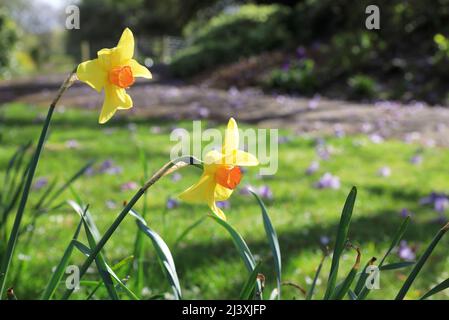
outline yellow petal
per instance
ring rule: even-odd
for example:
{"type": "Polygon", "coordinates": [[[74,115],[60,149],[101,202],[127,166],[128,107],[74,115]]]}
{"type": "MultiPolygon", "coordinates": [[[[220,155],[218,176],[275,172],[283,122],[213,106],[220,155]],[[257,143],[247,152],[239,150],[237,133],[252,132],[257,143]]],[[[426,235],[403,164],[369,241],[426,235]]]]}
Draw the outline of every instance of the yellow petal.
{"type": "Polygon", "coordinates": [[[141,77],[149,79],[153,78],[152,77],[152,75],[150,71],[144,66],[139,64],[136,60],[132,59],[126,64],[130,66],[134,77],[141,77]]]}
{"type": "Polygon", "coordinates": [[[211,200],[209,203],[209,206],[212,211],[220,218],[225,221],[227,220],[225,215],[221,209],[217,207],[215,201],[211,200]]]}
{"type": "Polygon", "coordinates": [[[218,184],[217,184],[215,188],[215,189],[214,195],[215,201],[224,201],[228,199],[231,195],[233,193],[233,189],[229,189],[218,184]]]}
{"type": "Polygon", "coordinates": [[[127,61],[133,57],[134,53],[134,39],[132,31],[128,28],[126,28],[123,32],[117,46],[117,52],[119,56],[120,64],[125,63],[123,62],[127,61]]]}
{"type": "Polygon", "coordinates": [[[105,48],[97,52],[98,60],[100,65],[103,69],[103,70],[107,72],[113,68],[120,65],[120,57],[117,51],[117,48],[113,48],[111,49],[105,48]]]}
{"type": "Polygon", "coordinates": [[[203,160],[205,167],[207,168],[212,165],[221,164],[223,163],[223,155],[219,152],[215,150],[210,150],[205,156],[203,160]]]}
{"type": "Polygon", "coordinates": [[[108,121],[115,113],[117,109],[128,109],[132,107],[132,100],[125,90],[116,86],[109,84],[105,85],[105,98],[99,119],[99,123],[102,124],[108,121]]]}
{"type": "Polygon", "coordinates": [[[99,92],[101,91],[105,84],[107,80],[107,73],[102,69],[98,59],[89,60],[78,65],[77,72],[77,76],[79,80],[85,82],[94,89],[99,92]]]}
{"type": "Polygon", "coordinates": [[[237,150],[239,145],[239,136],[238,127],[236,122],[234,118],[230,118],[225,133],[224,143],[222,149],[222,153],[226,155],[231,153],[234,151],[232,150],[237,150]]]}
{"type": "Polygon", "coordinates": [[[199,181],[179,195],[179,198],[187,202],[194,203],[209,203],[210,199],[214,197],[214,192],[216,183],[214,177],[204,172],[199,181]]]}
{"type": "Polygon", "coordinates": [[[224,156],[223,161],[224,163],[228,165],[239,166],[257,166],[259,163],[258,159],[253,155],[249,153],[245,152],[241,150],[234,150],[233,152],[224,156]]]}

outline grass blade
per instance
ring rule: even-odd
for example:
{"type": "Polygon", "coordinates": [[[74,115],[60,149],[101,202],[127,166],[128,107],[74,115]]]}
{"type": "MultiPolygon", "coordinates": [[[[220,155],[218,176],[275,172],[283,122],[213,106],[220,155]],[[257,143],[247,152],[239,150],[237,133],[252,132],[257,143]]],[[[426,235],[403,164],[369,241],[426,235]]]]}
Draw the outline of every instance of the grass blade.
{"type": "Polygon", "coordinates": [[[156,251],[158,259],[161,265],[172,288],[175,298],[179,300],[182,299],[181,289],[173,258],[171,253],[168,247],[161,237],[155,232],[146,225],[140,220],[136,220],[137,224],[141,231],[148,236],[151,240],[156,251]]]}
{"type": "Polygon", "coordinates": [[[282,272],[281,263],[281,255],[279,243],[277,235],[266,209],[266,206],[260,198],[254,191],[250,190],[250,191],[255,197],[258,202],[261,209],[263,220],[265,232],[271,249],[275,264],[276,277],[278,293],[277,297],[279,301],[281,298],[281,270],[282,272]]]}
{"type": "Polygon", "coordinates": [[[61,280],[64,274],[70,258],[73,251],[74,245],[73,240],[77,240],[82,225],[82,221],[81,219],[74,234],[72,240],[67,247],[60,261],[52,275],[52,276],[44,292],[41,297],[42,300],[50,300],[53,296],[59,283],[61,280]]]}
{"type": "MultiPolygon", "coordinates": [[[[210,217],[227,230],[231,237],[249,273],[252,273],[256,265],[255,260],[249,248],[241,236],[230,224],[223,220],[215,216],[210,215],[210,217]]],[[[262,297],[262,286],[259,280],[257,283],[258,294],[262,297]]]]}
{"type": "MultiPolygon", "coordinates": [[[[192,156],[184,156],[171,161],[166,164],[160,169],[141,187],[123,209],[105,233],[98,243],[96,247],[92,249],[92,254],[88,257],[80,268],[80,279],[84,275],[95,258],[109,240],[112,235],[124,219],[130,212],[130,211],[137,202],[151,186],[155,184],[158,180],[169,172],[179,164],[199,166],[200,161],[192,156]]],[[[63,297],[64,300],[69,298],[73,291],[73,289],[67,289],[63,297]]]]}
{"type": "Polygon", "coordinates": [[[318,267],[316,272],[312,283],[310,288],[307,293],[306,298],[306,300],[311,300],[313,296],[317,281],[323,265],[325,260],[327,256],[327,254],[324,254],[318,267]]]}
{"type": "Polygon", "coordinates": [[[338,274],[339,264],[340,257],[344,249],[348,233],[350,221],[351,220],[354,204],[356,199],[357,191],[356,187],[353,187],[350,192],[346,200],[345,204],[343,208],[341,217],[338,229],[337,234],[333,255],[332,262],[327,285],[326,291],[324,299],[329,299],[332,295],[335,289],[338,274]]]}
{"type": "Polygon", "coordinates": [[[56,97],[52,102],[49,108],[39,139],[37,146],[32,158],[31,165],[30,165],[19,205],[8,242],[6,252],[2,260],[0,271],[0,299],[2,299],[10,266],[12,258],[14,253],[23,216],[27,202],[36,169],[43,147],[52,116],[57,103],[62,95],[70,86],[73,80],[73,76],[77,69],[74,69],[62,85],[56,97]]]}
{"type": "Polygon", "coordinates": [[[383,271],[390,270],[395,270],[405,268],[413,265],[417,262],[413,261],[403,261],[405,262],[401,262],[393,263],[381,266],[381,267],[378,268],[383,271]]]}
{"type": "MultiPolygon", "coordinates": [[[[387,258],[392,251],[399,243],[403,237],[407,229],[410,222],[410,216],[407,216],[401,224],[394,236],[389,248],[381,260],[378,266],[380,270],[383,266],[387,258]]],[[[358,287],[357,287],[355,292],[358,298],[358,300],[362,300],[366,298],[370,291],[369,289],[364,286],[369,273],[366,272],[366,268],[364,268],[362,274],[359,279],[358,287]],[[363,281],[363,283],[360,282],[363,281]]],[[[371,262],[374,263],[375,260],[371,262]]]]}
{"type": "Polygon", "coordinates": [[[360,248],[355,248],[357,251],[357,255],[356,260],[352,268],[340,286],[341,287],[337,290],[332,299],[336,300],[340,300],[344,298],[353,282],[357,274],[360,265],[361,253],[359,249],[360,248]]]}
{"type": "MultiPolygon", "coordinates": [[[[77,248],[86,255],[88,256],[90,255],[90,249],[96,246],[97,241],[100,237],[98,230],[95,225],[88,211],[88,205],[83,211],[78,204],[70,200],[69,203],[81,217],[82,219],[85,231],[89,244],[89,248],[82,249],[80,242],[74,241],[77,248]],[[89,253],[87,253],[86,249],[89,251],[89,253]]],[[[95,260],[99,273],[104,283],[109,295],[112,300],[119,300],[119,297],[114,285],[113,281],[106,265],[106,263],[102,253],[100,251],[95,259],[95,260]]]]}
{"type": "Polygon", "coordinates": [[[373,257],[366,263],[360,274],[354,290],[354,294],[358,297],[362,291],[366,289],[365,286],[366,281],[369,275],[368,271],[367,273],[367,268],[372,265],[373,265],[377,258],[373,257]]]}
{"type": "Polygon", "coordinates": [[[240,294],[240,300],[251,300],[254,294],[254,290],[257,283],[257,279],[261,265],[260,261],[255,267],[254,269],[249,276],[240,294]]]}
{"type": "Polygon", "coordinates": [[[444,235],[449,229],[449,222],[444,227],[440,229],[423,254],[418,260],[408,277],[401,288],[395,299],[400,300],[404,299],[404,298],[415,279],[431,254],[438,243],[444,235]]]}
{"type": "Polygon", "coordinates": [[[204,216],[202,217],[187,227],[175,241],[173,247],[176,249],[181,241],[194,229],[198,226],[203,222],[205,221],[206,217],[204,216]]]}
{"type": "Polygon", "coordinates": [[[423,300],[435,294],[448,288],[449,288],[449,279],[446,279],[434,287],[421,297],[420,300],[423,300]]]}

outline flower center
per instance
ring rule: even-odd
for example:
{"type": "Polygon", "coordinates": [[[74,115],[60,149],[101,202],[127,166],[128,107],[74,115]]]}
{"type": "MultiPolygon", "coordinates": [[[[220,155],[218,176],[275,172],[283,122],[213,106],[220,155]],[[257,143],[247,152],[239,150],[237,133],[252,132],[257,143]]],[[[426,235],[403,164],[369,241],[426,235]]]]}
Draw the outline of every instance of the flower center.
{"type": "Polygon", "coordinates": [[[220,166],[216,171],[215,176],[216,182],[222,186],[227,188],[230,189],[235,189],[240,182],[242,177],[242,174],[240,168],[236,166],[220,166]]]}
{"type": "Polygon", "coordinates": [[[116,67],[109,71],[109,82],[121,88],[127,88],[131,86],[134,82],[135,80],[130,66],[125,66],[121,67],[116,67]]]}

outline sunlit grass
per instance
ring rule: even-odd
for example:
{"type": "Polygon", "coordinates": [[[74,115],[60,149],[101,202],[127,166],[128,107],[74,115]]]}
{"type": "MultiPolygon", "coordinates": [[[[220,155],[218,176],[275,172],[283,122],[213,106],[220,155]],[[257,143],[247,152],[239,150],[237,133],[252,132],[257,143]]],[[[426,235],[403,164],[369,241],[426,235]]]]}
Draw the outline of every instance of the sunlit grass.
{"type": "MultiPolygon", "coordinates": [[[[353,184],[358,187],[358,195],[349,234],[352,242],[362,248],[362,265],[373,256],[381,257],[389,245],[392,236],[401,222],[400,211],[405,207],[413,212],[412,224],[404,237],[410,244],[417,245],[419,255],[440,226],[431,221],[438,216],[431,209],[419,205],[419,199],[434,190],[445,192],[448,188],[449,174],[444,168],[449,158],[448,149],[429,148],[422,150],[423,162],[416,166],[409,161],[420,147],[398,141],[387,141],[381,144],[374,144],[366,137],[327,138],[326,143],[334,151],[329,161],[321,161],[319,171],[309,177],[304,173],[311,161],[318,159],[313,138],[281,130],[281,135],[289,137],[288,141],[279,146],[279,170],[274,177],[259,178],[256,169],[250,169],[245,175],[243,183],[255,186],[268,185],[273,191],[274,199],[266,202],[271,218],[279,236],[283,262],[283,279],[305,287],[309,286],[322,255],[320,237],[327,236],[333,241],[344,200],[353,184]],[[314,184],[326,171],[341,178],[342,187],[337,190],[314,188],[314,184]],[[392,175],[384,179],[376,174],[381,166],[390,166],[392,175]]],[[[124,201],[132,197],[134,190],[122,191],[120,186],[130,181],[141,183],[143,173],[139,157],[138,144],[147,153],[149,172],[153,172],[169,160],[170,150],[174,143],[170,141],[169,134],[174,127],[182,127],[192,132],[192,123],[187,121],[175,122],[119,118],[103,126],[97,125],[97,112],[73,109],[67,109],[62,113],[55,114],[49,138],[38,167],[36,177],[67,179],[90,159],[96,159],[97,165],[109,159],[123,170],[119,175],[97,174],[83,177],[75,183],[74,188],[84,201],[90,204],[90,210],[102,233],[119,212],[124,201]],[[69,149],[66,143],[76,139],[77,148],[69,149]],[[112,202],[117,208],[111,209],[112,202]]],[[[228,235],[210,218],[187,235],[173,253],[185,298],[237,298],[246,278],[245,269],[228,235]]],[[[11,271],[14,280],[18,257],[25,262],[18,282],[13,284],[18,298],[37,298],[51,277],[50,271],[60,259],[78,222],[78,216],[67,206],[60,210],[39,220],[31,251],[23,252],[20,239],[11,271]]],[[[147,220],[171,247],[188,225],[207,213],[207,206],[194,206],[182,203],[178,208],[168,210],[165,205],[168,197],[174,197],[197,180],[200,173],[196,168],[181,169],[182,179],[176,183],[169,178],[163,179],[149,191],[147,220]]],[[[253,253],[263,260],[262,271],[267,277],[267,292],[275,288],[275,277],[269,246],[266,240],[259,207],[252,196],[241,195],[237,192],[231,197],[231,208],[225,211],[229,220],[245,238],[253,253]]],[[[18,145],[36,137],[41,127],[40,119],[47,110],[25,105],[12,104],[0,108],[1,119],[0,179],[3,174],[6,162],[18,145]]],[[[413,286],[408,297],[417,298],[435,284],[448,277],[449,256],[443,248],[448,241],[444,238],[413,286]]],[[[116,262],[132,254],[133,242],[137,228],[133,219],[126,219],[106,247],[108,260],[116,262]]],[[[145,286],[153,293],[170,292],[168,284],[164,281],[153,250],[147,245],[146,278],[145,286]]],[[[381,273],[381,289],[371,294],[371,298],[394,298],[408,272],[408,269],[381,273]]],[[[329,258],[322,271],[315,298],[322,298],[330,264],[329,258]]],[[[340,276],[346,275],[354,261],[354,252],[347,250],[344,255],[340,276]]],[[[283,298],[303,297],[295,288],[284,287],[283,298]]],[[[83,260],[82,254],[76,253],[72,262],[80,265],[83,260]]],[[[41,192],[33,191],[29,205],[35,203],[41,192]]],[[[72,297],[82,299],[87,295],[84,288],[72,297]]],[[[73,198],[69,191],[60,197],[61,201],[73,198]]],[[[400,261],[394,253],[389,262],[400,261]]],[[[105,291],[100,291],[98,297],[106,297],[105,291]]],[[[444,292],[434,297],[444,297],[444,292]]]]}

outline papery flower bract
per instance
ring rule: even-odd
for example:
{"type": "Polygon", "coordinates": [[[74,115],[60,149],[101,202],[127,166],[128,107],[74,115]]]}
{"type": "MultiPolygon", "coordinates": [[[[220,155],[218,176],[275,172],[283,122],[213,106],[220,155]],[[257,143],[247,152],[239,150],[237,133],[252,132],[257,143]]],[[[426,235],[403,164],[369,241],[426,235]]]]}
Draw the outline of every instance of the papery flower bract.
{"type": "Polygon", "coordinates": [[[189,188],[179,195],[182,200],[193,203],[204,203],[208,204],[213,213],[222,219],[226,221],[226,216],[216,203],[218,201],[224,201],[228,199],[241,180],[242,174],[240,167],[245,166],[257,166],[259,162],[256,157],[248,153],[238,149],[239,145],[239,135],[237,123],[232,117],[228,123],[221,152],[214,150],[207,153],[204,160],[204,170],[199,182],[189,188]]]}
{"type": "Polygon", "coordinates": [[[109,120],[115,113],[119,109],[127,109],[132,108],[133,104],[131,97],[126,93],[125,89],[131,86],[135,81],[136,76],[151,79],[152,76],[149,70],[133,59],[134,51],[134,38],[130,29],[126,28],[123,32],[117,46],[110,49],[103,49],[97,52],[98,59],[89,60],[80,64],[77,69],[77,75],[78,79],[86,83],[100,93],[104,88],[105,97],[101,112],[99,119],[99,123],[103,124],[109,120]]]}

